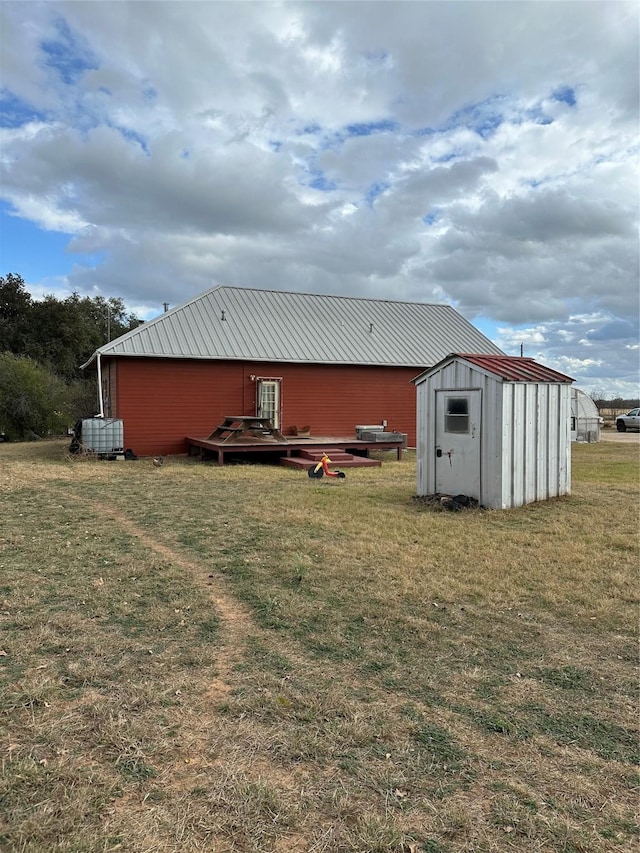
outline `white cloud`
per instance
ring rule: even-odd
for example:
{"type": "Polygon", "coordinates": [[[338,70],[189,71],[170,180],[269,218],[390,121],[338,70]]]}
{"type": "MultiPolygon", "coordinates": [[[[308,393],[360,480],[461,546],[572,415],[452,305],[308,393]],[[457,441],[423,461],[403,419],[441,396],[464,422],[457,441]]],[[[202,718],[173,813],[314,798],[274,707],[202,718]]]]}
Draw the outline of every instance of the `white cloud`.
{"type": "Polygon", "coordinates": [[[69,251],[80,259],[60,288],[119,295],[135,306],[174,304],[216,283],[451,302],[470,319],[488,316],[501,326],[496,342],[518,352],[521,342],[549,363],[564,359],[596,384],[603,377],[637,389],[638,280],[638,7],[629,2],[234,3],[5,2],[0,9],[5,94],[1,192],[17,214],[40,225],[70,234],[69,251]],[[84,254],[101,255],[96,266],[82,266],[84,254]],[[596,317],[588,333],[577,316],[596,317]]]}

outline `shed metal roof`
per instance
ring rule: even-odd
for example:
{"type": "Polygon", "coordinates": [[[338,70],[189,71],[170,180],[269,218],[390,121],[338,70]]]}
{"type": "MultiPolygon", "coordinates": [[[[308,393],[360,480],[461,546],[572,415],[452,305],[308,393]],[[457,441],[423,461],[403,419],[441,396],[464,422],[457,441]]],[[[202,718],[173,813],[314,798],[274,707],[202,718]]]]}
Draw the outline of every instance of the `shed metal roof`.
{"type": "Polygon", "coordinates": [[[576,380],[568,376],[536,362],[534,359],[527,357],[509,356],[502,354],[464,353],[451,353],[450,355],[415,379],[416,384],[423,378],[445,363],[457,359],[462,359],[474,365],[507,381],[517,382],[560,383],[571,383],[576,380]]]}
{"type": "Polygon", "coordinates": [[[430,366],[455,349],[498,355],[502,351],[449,305],[414,303],[221,286],[209,290],[99,348],[85,366],[98,355],[282,362],[406,366],[430,366]]]}

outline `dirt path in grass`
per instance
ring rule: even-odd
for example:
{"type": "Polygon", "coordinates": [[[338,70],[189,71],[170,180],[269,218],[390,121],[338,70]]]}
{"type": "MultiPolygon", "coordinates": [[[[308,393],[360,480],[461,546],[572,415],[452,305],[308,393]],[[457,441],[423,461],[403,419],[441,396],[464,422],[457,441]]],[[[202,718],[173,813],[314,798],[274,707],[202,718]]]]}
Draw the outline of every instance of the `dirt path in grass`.
{"type": "Polygon", "coordinates": [[[207,700],[211,703],[220,702],[230,691],[231,671],[240,660],[247,638],[260,632],[249,612],[236,600],[227,593],[218,575],[212,573],[206,576],[202,566],[188,560],[134,523],[131,519],[108,504],[95,503],[96,511],[110,517],[124,530],[150,550],[169,562],[178,566],[187,573],[198,586],[206,589],[220,619],[220,644],[224,649],[224,653],[219,654],[216,664],[218,676],[211,684],[207,694],[207,700]]]}
{"type": "MultiPolygon", "coordinates": [[[[246,762],[247,773],[258,778],[267,778],[270,784],[294,794],[301,789],[301,783],[297,775],[272,762],[267,756],[254,754],[242,757],[241,752],[231,754],[231,758],[218,756],[214,757],[208,753],[212,719],[206,709],[213,709],[231,694],[234,681],[233,669],[244,657],[248,637],[265,637],[264,632],[256,625],[248,611],[224,589],[223,582],[216,574],[205,574],[206,568],[187,559],[142,529],[121,512],[104,503],[95,503],[96,511],[111,518],[125,531],[163,559],[177,566],[190,576],[196,585],[206,589],[220,619],[220,644],[217,650],[216,668],[218,675],[207,686],[201,706],[190,713],[189,730],[188,759],[180,758],[167,764],[160,777],[163,783],[182,794],[193,787],[195,778],[210,779],[211,773],[223,774],[219,778],[226,778],[225,773],[234,775],[228,767],[230,761],[246,762]]],[[[307,848],[307,839],[304,833],[293,833],[279,838],[274,849],[279,853],[303,853],[307,848]]],[[[114,813],[125,807],[144,812],[142,804],[130,802],[124,806],[124,802],[114,806],[114,813]]]]}

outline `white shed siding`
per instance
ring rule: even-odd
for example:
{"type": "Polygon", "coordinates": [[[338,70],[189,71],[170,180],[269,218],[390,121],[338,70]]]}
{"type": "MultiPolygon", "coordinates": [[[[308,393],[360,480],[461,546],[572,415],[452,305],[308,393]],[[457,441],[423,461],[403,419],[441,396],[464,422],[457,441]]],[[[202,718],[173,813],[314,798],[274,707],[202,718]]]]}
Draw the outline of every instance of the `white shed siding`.
{"type": "Polygon", "coordinates": [[[417,386],[416,419],[417,494],[423,496],[434,493],[434,489],[429,487],[429,479],[431,472],[427,463],[430,456],[428,448],[433,448],[435,443],[434,436],[430,439],[428,433],[433,433],[434,429],[433,419],[429,417],[429,405],[428,383],[424,382],[417,386]]]}
{"type": "Polygon", "coordinates": [[[537,455],[536,466],[536,487],[537,493],[544,493],[549,491],[549,480],[548,453],[543,448],[549,448],[549,411],[548,394],[549,390],[547,386],[543,386],[539,389],[538,398],[538,407],[536,431],[539,438],[540,450],[537,455]]]}
{"type": "Polygon", "coordinates": [[[571,409],[570,386],[559,386],[558,391],[560,399],[558,417],[558,445],[557,452],[560,466],[559,477],[560,488],[558,494],[571,494],[571,443],[570,439],[571,431],[570,427],[571,409]]]}
{"type": "Polygon", "coordinates": [[[570,389],[567,385],[540,383],[503,383],[504,393],[503,426],[504,451],[502,461],[502,488],[500,502],[486,504],[508,508],[567,494],[570,490],[570,444],[569,439],[570,423],[569,400],[570,389]]]}
{"type": "Polygon", "coordinates": [[[478,371],[478,375],[483,381],[482,408],[482,437],[481,464],[482,488],[481,503],[486,506],[493,506],[500,499],[502,475],[500,463],[504,453],[505,439],[500,414],[503,404],[504,390],[501,382],[489,374],[478,371]]]}

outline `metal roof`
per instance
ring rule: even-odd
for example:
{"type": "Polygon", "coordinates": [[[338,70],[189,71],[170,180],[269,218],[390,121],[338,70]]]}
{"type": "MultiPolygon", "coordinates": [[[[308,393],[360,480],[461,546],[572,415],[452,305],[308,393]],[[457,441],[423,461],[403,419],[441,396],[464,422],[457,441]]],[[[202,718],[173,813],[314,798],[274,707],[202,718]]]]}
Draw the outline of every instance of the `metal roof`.
{"type": "Polygon", "coordinates": [[[526,357],[476,353],[452,353],[447,357],[413,381],[418,383],[421,378],[447,362],[457,359],[464,360],[507,381],[518,382],[561,383],[572,383],[574,379],[543,365],[536,363],[534,359],[526,357]]]}
{"type": "Polygon", "coordinates": [[[400,366],[430,366],[457,348],[490,354],[500,354],[501,350],[449,305],[414,303],[220,286],[207,291],[99,348],[85,366],[98,355],[310,363],[400,366]]]}

